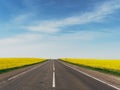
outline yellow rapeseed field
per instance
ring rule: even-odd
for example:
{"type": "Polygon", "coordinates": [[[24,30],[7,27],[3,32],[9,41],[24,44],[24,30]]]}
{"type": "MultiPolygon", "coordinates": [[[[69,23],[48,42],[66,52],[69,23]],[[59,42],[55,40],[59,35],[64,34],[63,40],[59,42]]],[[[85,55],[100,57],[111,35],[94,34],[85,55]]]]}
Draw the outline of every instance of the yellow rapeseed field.
{"type": "Polygon", "coordinates": [[[66,61],[71,63],[83,65],[97,68],[106,69],[117,71],[120,71],[120,60],[113,60],[111,59],[112,60],[108,59],[110,60],[106,59],[105,60],[101,59],[89,59],[85,58],[87,59],[83,58],[76,59],[74,58],[62,58],[63,61],[66,61]]]}
{"type": "Polygon", "coordinates": [[[9,68],[19,67],[22,66],[36,63],[44,61],[46,59],[38,58],[0,58],[0,70],[1,70],[9,68]]]}

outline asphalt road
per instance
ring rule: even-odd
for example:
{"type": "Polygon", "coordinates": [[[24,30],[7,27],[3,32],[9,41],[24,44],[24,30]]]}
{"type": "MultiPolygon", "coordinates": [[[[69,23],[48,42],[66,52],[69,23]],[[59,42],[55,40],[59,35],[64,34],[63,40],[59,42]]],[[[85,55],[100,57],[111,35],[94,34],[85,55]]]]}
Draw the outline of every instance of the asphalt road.
{"type": "Polygon", "coordinates": [[[103,83],[99,81],[94,79],[94,78],[89,77],[65,65],[59,61],[57,60],[48,60],[48,61],[43,63],[42,65],[35,67],[33,67],[34,69],[27,71],[24,73],[17,75],[11,77],[7,79],[1,83],[0,84],[0,90],[118,90],[113,87],[103,83]]]}

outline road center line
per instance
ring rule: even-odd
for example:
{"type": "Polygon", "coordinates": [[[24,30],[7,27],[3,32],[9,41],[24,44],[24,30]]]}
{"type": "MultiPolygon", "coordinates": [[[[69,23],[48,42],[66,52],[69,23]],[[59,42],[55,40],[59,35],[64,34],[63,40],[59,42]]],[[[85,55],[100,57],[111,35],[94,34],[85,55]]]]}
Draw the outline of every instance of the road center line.
{"type": "Polygon", "coordinates": [[[53,62],[53,70],[55,73],[55,68],[54,61],[53,62]]]}
{"type": "Polygon", "coordinates": [[[53,82],[52,87],[55,88],[55,72],[53,72],[53,82]]]}
{"type": "Polygon", "coordinates": [[[76,71],[85,75],[98,81],[111,87],[117,90],[120,90],[120,88],[117,87],[106,82],[97,78],[90,75],[82,71],[80,71],[80,70],[70,66],[63,63],[59,61],[57,61],[68,67],[76,71]]]}
{"type": "Polygon", "coordinates": [[[52,87],[55,88],[55,69],[54,60],[53,62],[53,78],[52,87]]]}

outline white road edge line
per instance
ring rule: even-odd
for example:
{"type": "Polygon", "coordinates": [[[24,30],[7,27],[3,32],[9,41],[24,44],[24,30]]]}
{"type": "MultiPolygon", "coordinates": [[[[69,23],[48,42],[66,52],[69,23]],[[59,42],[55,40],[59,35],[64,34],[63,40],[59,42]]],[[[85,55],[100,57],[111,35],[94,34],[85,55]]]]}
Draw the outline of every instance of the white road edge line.
{"type": "Polygon", "coordinates": [[[45,63],[46,65],[46,61],[44,64],[40,65],[39,65],[28,70],[18,74],[9,78],[8,81],[13,80],[14,79],[27,73],[38,68],[39,67],[44,65],[45,63]]]}
{"type": "Polygon", "coordinates": [[[53,78],[52,87],[55,88],[55,69],[54,60],[53,62],[53,78]]]}
{"type": "MultiPolygon", "coordinates": [[[[97,78],[90,75],[82,71],[80,71],[80,70],[73,67],[70,67],[70,66],[63,63],[62,64],[74,70],[87,76],[96,80],[109,86],[115,89],[120,90],[120,88],[117,87],[106,82],[97,78]]],[[[59,62],[61,63],[60,60],[59,62]]]]}

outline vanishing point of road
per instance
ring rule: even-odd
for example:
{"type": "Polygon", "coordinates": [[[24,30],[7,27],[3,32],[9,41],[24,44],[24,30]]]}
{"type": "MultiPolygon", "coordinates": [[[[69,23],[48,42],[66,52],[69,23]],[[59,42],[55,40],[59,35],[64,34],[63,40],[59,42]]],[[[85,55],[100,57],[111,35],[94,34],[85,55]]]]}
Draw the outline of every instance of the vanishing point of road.
{"type": "Polygon", "coordinates": [[[18,74],[11,77],[5,79],[4,81],[0,82],[0,90],[120,90],[120,89],[114,87],[110,85],[105,84],[105,83],[98,80],[90,77],[81,72],[76,70],[71,67],[70,67],[66,64],[62,63],[62,61],[56,60],[49,60],[45,62],[38,65],[34,66],[30,69],[18,74]]]}

